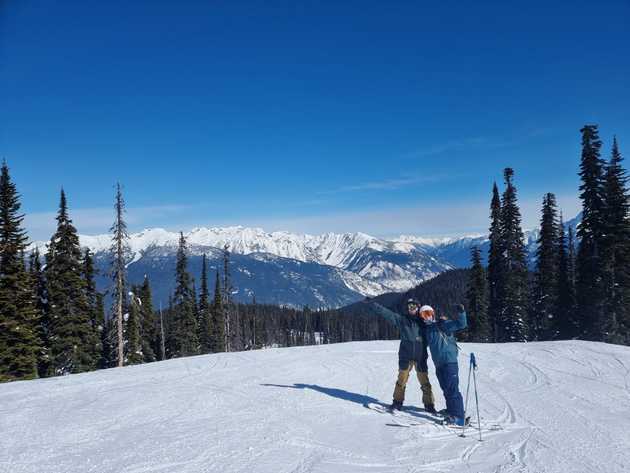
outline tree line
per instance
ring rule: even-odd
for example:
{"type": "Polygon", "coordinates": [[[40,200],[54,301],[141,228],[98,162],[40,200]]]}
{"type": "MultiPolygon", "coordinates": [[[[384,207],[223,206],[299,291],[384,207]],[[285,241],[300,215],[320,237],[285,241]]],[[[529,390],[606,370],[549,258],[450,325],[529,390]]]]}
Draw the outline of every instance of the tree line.
{"type": "Polygon", "coordinates": [[[501,196],[495,182],[490,209],[490,243],[487,268],[483,266],[480,249],[473,247],[467,301],[471,321],[470,340],[499,342],[580,339],[623,344],[630,344],[630,203],[627,184],[628,180],[616,138],[613,139],[610,160],[601,158],[601,142],[597,125],[586,125],[581,129],[580,196],[582,204],[582,216],[575,235],[571,227],[566,230],[553,193],[546,193],[543,198],[540,227],[533,271],[529,272],[513,170],[507,167],[504,172],[505,188],[501,196]]]}
{"type": "Polygon", "coordinates": [[[124,219],[125,205],[120,184],[116,187],[113,224],[111,228],[111,307],[106,308],[106,295],[96,289],[94,255],[81,248],[77,231],[70,216],[66,194],[62,188],[56,219],[57,227],[42,256],[37,248],[27,255],[29,246],[18,191],[10,176],[8,165],[4,161],[0,174],[0,381],[56,376],[194,355],[280,346],[294,346],[396,337],[395,331],[385,323],[367,315],[348,316],[340,311],[300,309],[264,304],[239,304],[232,299],[229,248],[223,248],[223,269],[211,275],[204,255],[198,292],[195,280],[188,270],[188,248],[184,236],[180,233],[175,274],[176,286],[166,308],[156,308],[153,301],[150,281],[146,276],[141,284],[130,284],[126,275],[129,252],[127,227],[124,219]]]}
{"type": "MultiPolygon", "coordinates": [[[[188,250],[185,238],[180,234],[175,275],[176,287],[165,309],[154,307],[149,278],[137,285],[129,284],[125,275],[129,252],[127,228],[124,220],[125,206],[120,185],[116,187],[111,249],[111,307],[105,308],[106,297],[96,289],[93,255],[80,247],[78,235],[70,217],[65,191],[61,190],[56,229],[43,256],[37,249],[28,254],[28,238],[23,226],[20,198],[5,161],[0,171],[0,381],[46,377],[201,354],[272,347],[397,338],[397,329],[355,305],[353,310],[309,310],[263,304],[239,304],[232,299],[229,248],[224,247],[222,270],[210,275],[204,255],[199,286],[188,270],[188,250]]],[[[601,159],[601,143],[596,125],[585,125],[582,132],[581,179],[582,220],[575,235],[570,227],[566,232],[553,193],[544,195],[538,246],[533,270],[529,270],[513,169],[504,169],[504,192],[493,186],[490,210],[490,243],[486,267],[479,248],[472,248],[471,269],[449,271],[401,295],[383,295],[381,303],[404,311],[404,300],[410,296],[435,306],[440,313],[448,313],[454,304],[466,300],[470,328],[461,336],[461,340],[491,342],[568,339],[573,338],[630,344],[630,211],[626,176],[616,138],[608,161],[601,159]]]]}

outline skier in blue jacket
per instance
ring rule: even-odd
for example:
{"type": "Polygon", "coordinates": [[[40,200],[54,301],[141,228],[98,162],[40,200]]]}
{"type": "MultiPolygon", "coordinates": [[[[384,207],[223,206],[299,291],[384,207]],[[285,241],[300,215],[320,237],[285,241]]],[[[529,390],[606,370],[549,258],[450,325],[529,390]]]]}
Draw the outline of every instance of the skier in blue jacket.
{"type": "Polygon", "coordinates": [[[375,302],[366,300],[373,311],[398,328],[400,333],[399,362],[399,370],[393,395],[392,410],[400,410],[404,402],[406,386],[411,371],[415,368],[422,392],[422,399],[425,409],[429,412],[435,413],[433,391],[429,380],[427,363],[428,355],[424,334],[425,327],[419,317],[418,309],[420,304],[413,299],[409,299],[407,307],[407,313],[401,314],[392,311],[375,302]]]}
{"type": "Polygon", "coordinates": [[[458,361],[458,347],[454,336],[455,332],[465,329],[467,325],[467,317],[463,305],[458,305],[458,316],[454,320],[443,317],[436,319],[435,312],[432,307],[426,305],[419,308],[420,319],[425,323],[425,336],[436,370],[437,377],[445,398],[447,412],[446,423],[463,426],[465,422],[465,416],[462,396],[459,390],[458,361]]]}

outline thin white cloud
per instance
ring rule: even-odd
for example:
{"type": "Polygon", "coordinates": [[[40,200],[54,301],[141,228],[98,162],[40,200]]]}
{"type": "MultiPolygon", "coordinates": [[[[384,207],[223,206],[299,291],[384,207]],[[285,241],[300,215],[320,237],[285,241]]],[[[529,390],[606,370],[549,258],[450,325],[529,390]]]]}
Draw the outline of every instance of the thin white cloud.
{"type": "Polygon", "coordinates": [[[484,136],[470,137],[452,140],[439,144],[432,145],[427,148],[421,148],[410,152],[402,157],[409,158],[417,158],[434,156],[450,152],[472,149],[498,149],[517,145],[530,139],[547,136],[554,131],[550,128],[542,127],[525,129],[515,132],[511,137],[490,137],[484,136]]]}
{"type": "MultiPolygon", "coordinates": [[[[300,233],[318,234],[328,232],[362,232],[378,236],[389,236],[403,234],[410,234],[428,236],[455,236],[465,234],[485,233],[489,226],[489,200],[476,202],[454,203],[449,202],[402,208],[395,208],[342,212],[316,215],[288,217],[246,218],[217,222],[215,226],[230,225],[238,225],[260,227],[270,231],[282,230],[300,233]]],[[[522,199],[519,203],[522,215],[522,225],[524,229],[535,229],[539,224],[542,199],[528,198],[522,199]]],[[[580,210],[580,202],[576,195],[557,196],[559,206],[567,220],[576,216],[580,210]]]]}
{"type": "Polygon", "coordinates": [[[445,178],[441,175],[427,175],[425,176],[415,176],[409,177],[391,178],[378,181],[373,181],[356,184],[341,186],[335,189],[321,191],[317,193],[320,195],[326,195],[353,192],[359,192],[373,190],[394,190],[422,183],[437,182],[445,178]]]}

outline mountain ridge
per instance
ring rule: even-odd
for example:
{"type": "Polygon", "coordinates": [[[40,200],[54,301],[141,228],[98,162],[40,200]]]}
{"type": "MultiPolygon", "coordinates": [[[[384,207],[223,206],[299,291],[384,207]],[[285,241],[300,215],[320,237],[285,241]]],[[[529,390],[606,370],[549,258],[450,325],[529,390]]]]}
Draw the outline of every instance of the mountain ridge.
{"type": "MultiPolygon", "coordinates": [[[[301,234],[284,231],[267,232],[261,228],[232,227],[197,227],[183,234],[187,239],[193,277],[198,278],[197,263],[207,253],[218,271],[221,251],[226,245],[232,254],[232,272],[235,278],[236,298],[243,302],[251,301],[254,293],[259,301],[295,306],[335,307],[351,303],[366,296],[374,296],[391,292],[404,292],[447,270],[468,266],[471,246],[479,246],[485,255],[489,243],[487,235],[479,234],[443,238],[403,235],[393,238],[377,238],[362,232],[346,233],[301,234]],[[251,278],[251,274],[257,274],[258,281],[251,278]]],[[[166,301],[172,288],[171,264],[175,257],[180,234],[160,228],[150,228],[130,234],[127,264],[131,283],[139,283],[146,274],[157,288],[157,297],[166,301]]],[[[90,249],[95,256],[101,275],[98,282],[99,290],[106,292],[111,284],[106,277],[110,260],[111,235],[79,235],[81,245],[90,249]]],[[[525,233],[528,252],[532,262],[535,251],[538,232],[533,230],[525,233]]],[[[39,247],[43,253],[47,242],[33,242],[30,248],[39,247]]],[[[565,224],[575,227],[578,217],[565,224]]]]}

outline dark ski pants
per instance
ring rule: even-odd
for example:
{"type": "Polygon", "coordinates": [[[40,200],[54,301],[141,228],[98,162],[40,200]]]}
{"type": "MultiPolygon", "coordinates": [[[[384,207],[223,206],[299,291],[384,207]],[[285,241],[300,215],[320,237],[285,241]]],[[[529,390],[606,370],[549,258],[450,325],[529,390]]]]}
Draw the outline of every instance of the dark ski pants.
{"type": "Polygon", "coordinates": [[[464,410],[463,399],[459,389],[458,363],[447,363],[436,367],[436,374],[446,402],[446,406],[449,415],[462,419],[464,418],[464,410]]]}
{"type": "Polygon", "coordinates": [[[428,373],[424,371],[420,371],[419,367],[415,361],[411,361],[406,369],[399,369],[398,376],[393,396],[394,401],[400,402],[402,404],[404,401],[406,387],[411,370],[415,367],[417,372],[417,376],[421,386],[422,394],[422,400],[425,407],[430,406],[434,406],[434,399],[432,391],[432,387],[429,380],[428,373]]]}

